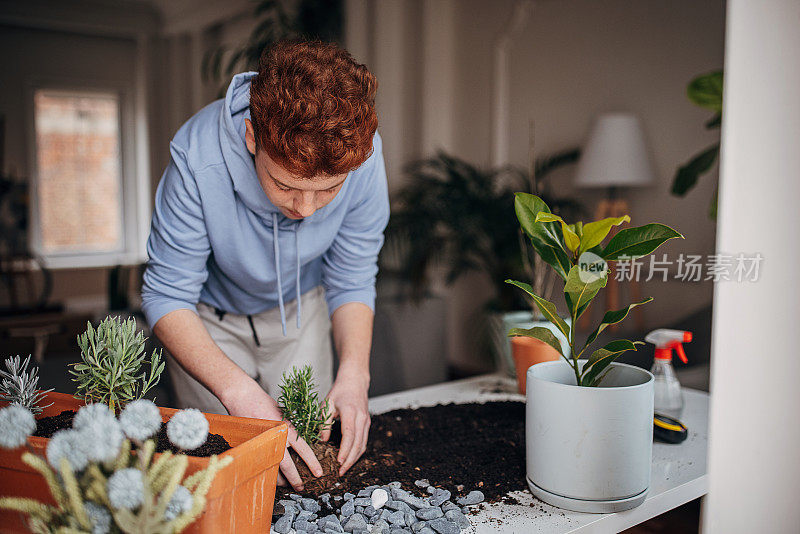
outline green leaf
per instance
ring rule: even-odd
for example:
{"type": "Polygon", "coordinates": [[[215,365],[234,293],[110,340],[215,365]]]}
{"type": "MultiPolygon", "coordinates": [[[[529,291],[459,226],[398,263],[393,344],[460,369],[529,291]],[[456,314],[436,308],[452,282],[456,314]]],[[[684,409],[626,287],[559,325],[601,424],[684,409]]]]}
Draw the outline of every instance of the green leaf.
{"type": "Polygon", "coordinates": [[[550,213],[549,207],[537,196],[525,193],[515,193],[515,210],[522,229],[528,236],[535,251],[547,264],[551,265],[559,276],[564,280],[571,265],[562,236],[559,232],[559,227],[554,223],[535,222],[536,216],[541,212],[550,213]]]}
{"type": "Polygon", "coordinates": [[[576,319],[583,313],[601,288],[605,287],[608,279],[606,271],[603,276],[596,278],[592,277],[587,281],[583,280],[580,274],[580,266],[575,265],[570,269],[564,289],[565,296],[567,299],[570,310],[570,314],[576,319]]]}
{"type": "Polygon", "coordinates": [[[640,227],[628,228],[622,230],[615,234],[603,250],[602,256],[605,260],[610,261],[621,259],[633,259],[645,256],[651,253],[667,240],[675,238],[684,238],[681,234],[668,226],[658,223],[651,223],[640,227]]]}
{"type": "Polygon", "coordinates": [[[619,217],[612,217],[589,223],[583,225],[580,246],[581,251],[587,251],[600,244],[606,237],[613,226],[617,226],[625,222],[630,222],[630,217],[627,215],[619,217]]]}
{"type": "Polygon", "coordinates": [[[563,356],[563,353],[560,341],[556,337],[550,329],[543,327],[534,327],[529,329],[515,328],[511,329],[508,335],[509,337],[520,336],[530,337],[546,343],[557,351],[563,356]]]}
{"type": "Polygon", "coordinates": [[[589,336],[584,346],[584,349],[594,342],[601,332],[608,326],[619,323],[626,318],[631,309],[649,302],[654,299],[651,297],[647,297],[641,301],[630,304],[624,308],[617,310],[604,312],[605,313],[601,322],[598,326],[589,336]]]}
{"type": "Polygon", "coordinates": [[[709,109],[718,113],[722,113],[723,93],[723,72],[720,70],[696,77],[690,83],[687,88],[687,95],[690,101],[699,106],[709,109]]]}
{"type": "Polygon", "coordinates": [[[580,239],[575,231],[575,227],[566,223],[560,216],[551,213],[539,212],[536,216],[535,223],[547,223],[558,222],[561,224],[564,240],[568,250],[574,253],[580,245],[580,239]]]}
{"type": "Polygon", "coordinates": [[[514,285],[522,289],[532,297],[543,316],[558,328],[565,337],[569,340],[570,327],[558,314],[555,304],[546,300],[534,293],[532,287],[528,284],[512,280],[506,280],[507,283],[514,285]]]}
{"type": "Polygon", "coordinates": [[[596,386],[600,374],[604,370],[616,359],[623,353],[632,350],[636,351],[636,345],[644,344],[642,341],[632,342],[628,340],[614,340],[605,345],[604,347],[594,351],[582,369],[581,378],[581,385],[589,387],[596,386]]]}
{"type": "Polygon", "coordinates": [[[690,161],[679,168],[674,178],[671,191],[673,195],[679,196],[683,196],[691,189],[695,186],[700,176],[709,171],[718,158],[720,147],[719,142],[694,157],[690,161]]]}

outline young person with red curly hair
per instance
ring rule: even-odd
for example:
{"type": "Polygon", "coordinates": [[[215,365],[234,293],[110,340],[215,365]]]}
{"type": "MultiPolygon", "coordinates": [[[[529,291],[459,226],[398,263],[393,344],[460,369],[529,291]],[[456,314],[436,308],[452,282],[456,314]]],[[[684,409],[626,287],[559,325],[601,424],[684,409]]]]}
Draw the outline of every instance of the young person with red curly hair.
{"type": "MultiPolygon", "coordinates": [[[[339,456],[343,475],[365,450],[370,422],[367,399],[377,260],[389,214],[387,184],[374,104],[377,82],[371,73],[335,44],[284,40],[265,51],[257,72],[237,74],[223,99],[206,106],[183,125],[170,144],[171,160],[157,189],[142,296],[147,320],[168,351],[168,366],[179,406],[232,415],[276,420],[283,419],[275,400],[283,371],[311,364],[320,392],[327,395],[334,415],[341,420],[342,440],[339,456]],[[330,330],[340,362],[334,381],[330,330]]],[[[288,443],[318,477],[323,471],[309,446],[290,429],[288,443]]],[[[280,465],[282,475],[298,491],[303,486],[288,451],[280,465]]]]}

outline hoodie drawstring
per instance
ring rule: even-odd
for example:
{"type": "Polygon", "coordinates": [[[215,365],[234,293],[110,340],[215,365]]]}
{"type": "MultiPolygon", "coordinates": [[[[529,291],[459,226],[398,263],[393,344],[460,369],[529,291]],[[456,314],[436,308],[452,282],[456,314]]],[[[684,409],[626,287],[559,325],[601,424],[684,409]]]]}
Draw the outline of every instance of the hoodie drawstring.
{"type": "Polygon", "coordinates": [[[297,224],[295,228],[296,261],[296,295],[297,315],[296,319],[297,323],[297,328],[301,329],[301,296],[300,273],[300,256],[299,233],[299,224],[297,224]]]}
{"type": "Polygon", "coordinates": [[[275,268],[277,276],[278,292],[278,298],[282,327],[284,336],[286,336],[287,332],[285,316],[285,309],[283,297],[280,260],[279,235],[277,213],[272,213],[273,225],[273,238],[274,250],[275,268]]]}
{"type": "MultiPolygon", "coordinates": [[[[280,260],[279,234],[277,213],[272,213],[273,225],[273,239],[275,263],[275,268],[277,277],[278,291],[278,300],[279,304],[282,328],[285,337],[287,334],[285,308],[283,296],[280,260]]],[[[298,224],[295,228],[296,262],[296,296],[297,314],[296,318],[297,324],[297,328],[301,329],[301,296],[300,273],[300,257],[298,224]]]]}

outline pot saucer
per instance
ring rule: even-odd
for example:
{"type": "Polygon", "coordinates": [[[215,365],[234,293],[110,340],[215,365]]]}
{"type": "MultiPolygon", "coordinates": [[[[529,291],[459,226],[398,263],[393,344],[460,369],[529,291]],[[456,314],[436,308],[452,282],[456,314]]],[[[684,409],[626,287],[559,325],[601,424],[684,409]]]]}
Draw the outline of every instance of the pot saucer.
{"type": "Polygon", "coordinates": [[[530,490],[535,497],[551,505],[568,510],[581,512],[594,513],[611,513],[618,512],[634,508],[640,505],[645,499],[649,488],[636,495],[622,499],[610,500],[593,500],[579,499],[567,497],[550,492],[541,488],[527,478],[527,482],[530,490]]]}

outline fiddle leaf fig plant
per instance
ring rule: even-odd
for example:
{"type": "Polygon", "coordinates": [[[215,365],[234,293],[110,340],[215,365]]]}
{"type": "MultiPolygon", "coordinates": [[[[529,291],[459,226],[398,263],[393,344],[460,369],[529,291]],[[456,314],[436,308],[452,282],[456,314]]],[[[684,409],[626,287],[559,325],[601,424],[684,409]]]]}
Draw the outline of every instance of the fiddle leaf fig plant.
{"type": "Polygon", "coordinates": [[[580,347],[575,337],[577,321],[608,281],[608,261],[630,261],[650,254],[669,239],[684,238],[680,233],[663,224],[655,223],[620,230],[603,245],[613,227],[629,222],[630,216],[612,217],[588,223],[577,222],[570,224],[551,212],[546,203],[537,196],[525,193],[516,193],[515,210],[522,229],[529,239],[536,253],[551,266],[564,282],[564,299],[571,321],[567,322],[559,315],[555,304],[537,295],[529,284],[513,280],[507,282],[525,291],[534,302],[540,311],[568,340],[571,357],[565,357],[561,344],[550,329],[539,327],[527,329],[512,328],[507,335],[532,337],[548,344],[560,353],[574,370],[577,385],[589,387],[598,386],[613,361],[626,351],[635,350],[642,341],[614,340],[588,354],[587,362],[581,368],[578,362],[604,329],[623,320],[634,307],[649,303],[653,298],[649,297],[618,310],[607,311],[599,324],[580,347]]]}

